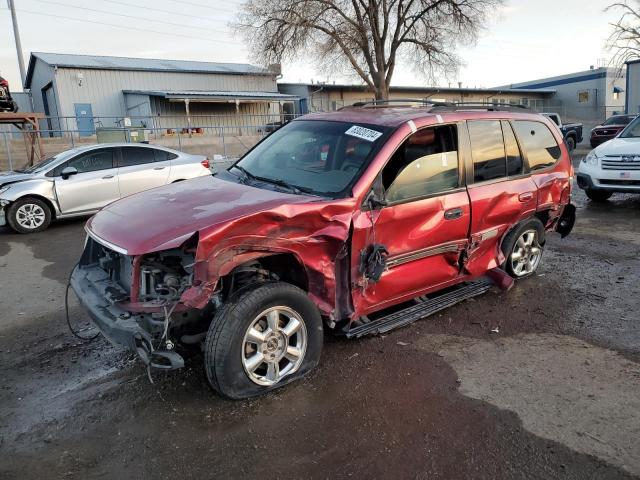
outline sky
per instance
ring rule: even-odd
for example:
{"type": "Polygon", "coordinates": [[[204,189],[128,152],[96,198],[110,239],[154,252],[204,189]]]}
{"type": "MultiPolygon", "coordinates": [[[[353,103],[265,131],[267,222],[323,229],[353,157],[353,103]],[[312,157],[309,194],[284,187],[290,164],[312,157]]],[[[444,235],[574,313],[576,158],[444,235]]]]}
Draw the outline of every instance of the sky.
{"type": "MultiPolygon", "coordinates": [[[[25,63],[33,51],[228,62],[251,63],[252,59],[242,41],[229,26],[242,4],[241,0],[15,0],[25,63]]],[[[619,13],[603,11],[614,0],[506,0],[505,6],[492,13],[484,31],[475,45],[462,47],[457,51],[465,64],[453,78],[439,78],[438,86],[457,86],[460,81],[466,87],[491,87],[580,71],[607,61],[612,54],[603,48],[611,28],[609,24],[617,19],[619,13]]],[[[10,15],[5,0],[0,0],[0,72],[17,91],[20,80],[10,15]]],[[[352,80],[325,72],[315,72],[313,62],[301,60],[283,65],[283,81],[295,82],[326,81],[339,83],[352,80]]],[[[429,81],[413,72],[409,64],[396,67],[392,85],[430,85],[429,81]]]]}

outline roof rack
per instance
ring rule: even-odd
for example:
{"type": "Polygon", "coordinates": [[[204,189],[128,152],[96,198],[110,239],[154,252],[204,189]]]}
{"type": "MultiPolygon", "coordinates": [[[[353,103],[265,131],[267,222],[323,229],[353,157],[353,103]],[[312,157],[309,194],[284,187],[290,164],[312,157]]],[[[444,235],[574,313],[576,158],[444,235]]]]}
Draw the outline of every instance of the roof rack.
{"type": "Polygon", "coordinates": [[[405,104],[410,103],[418,103],[425,107],[430,107],[430,111],[447,111],[470,110],[503,111],[520,111],[530,109],[526,106],[521,104],[511,104],[472,102],[452,102],[432,101],[428,99],[390,99],[386,100],[375,100],[355,103],[350,107],[363,108],[370,108],[383,107],[397,103],[405,104]]]}

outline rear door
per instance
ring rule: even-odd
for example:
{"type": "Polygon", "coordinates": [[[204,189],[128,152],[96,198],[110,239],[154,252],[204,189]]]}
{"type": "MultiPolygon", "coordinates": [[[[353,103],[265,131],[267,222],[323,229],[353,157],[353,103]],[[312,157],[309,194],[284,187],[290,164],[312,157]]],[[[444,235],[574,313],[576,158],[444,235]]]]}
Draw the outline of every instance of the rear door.
{"type": "Polygon", "coordinates": [[[158,155],[153,147],[131,146],[126,146],[120,148],[119,166],[118,173],[120,192],[121,196],[123,197],[166,184],[169,178],[171,163],[165,151],[158,150],[158,155]]]}
{"type": "Polygon", "coordinates": [[[379,197],[383,196],[388,205],[369,210],[366,206],[355,215],[352,245],[352,277],[356,284],[352,289],[355,310],[362,314],[417,296],[457,278],[459,274],[459,259],[468,242],[470,215],[469,201],[464,185],[461,162],[459,162],[457,124],[420,129],[410,136],[390,158],[373,187],[379,197]],[[388,250],[387,267],[378,282],[367,282],[362,273],[361,260],[371,249],[373,244],[382,245],[388,250]]]}
{"type": "Polygon", "coordinates": [[[114,164],[114,148],[101,148],[82,153],[55,168],[53,174],[56,194],[60,208],[63,214],[70,214],[96,210],[113,201],[117,200],[120,196],[118,185],[117,169],[114,164]],[[79,172],[65,179],[61,175],[61,171],[68,167],[73,167],[79,172]]]}
{"type": "Polygon", "coordinates": [[[478,275],[501,264],[500,242],[504,235],[512,226],[535,212],[537,203],[537,188],[528,171],[519,145],[510,122],[497,120],[476,120],[467,122],[469,152],[467,166],[467,184],[472,213],[471,228],[471,243],[466,268],[472,275],[478,275]]]}

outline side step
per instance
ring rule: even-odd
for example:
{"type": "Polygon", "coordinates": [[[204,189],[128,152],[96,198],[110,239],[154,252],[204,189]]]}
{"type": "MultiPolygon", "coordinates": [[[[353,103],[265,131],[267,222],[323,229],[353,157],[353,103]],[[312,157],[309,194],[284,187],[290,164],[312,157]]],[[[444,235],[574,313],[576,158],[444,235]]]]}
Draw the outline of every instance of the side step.
{"type": "Polygon", "coordinates": [[[366,335],[385,333],[396,328],[402,327],[443,310],[463,301],[483,294],[495,285],[489,278],[483,278],[482,279],[462,285],[453,290],[430,299],[426,301],[406,308],[383,317],[353,328],[346,333],[347,338],[359,338],[366,335]]]}

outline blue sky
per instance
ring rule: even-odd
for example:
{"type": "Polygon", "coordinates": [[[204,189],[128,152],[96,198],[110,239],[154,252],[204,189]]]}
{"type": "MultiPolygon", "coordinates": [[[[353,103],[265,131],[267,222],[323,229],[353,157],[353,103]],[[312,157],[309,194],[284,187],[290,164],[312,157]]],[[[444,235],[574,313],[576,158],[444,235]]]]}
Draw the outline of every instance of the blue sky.
{"type": "MultiPolygon", "coordinates": [[[[26,63],[30,51],[36,51],[233,62],[248,62],[250,57],[240,38],[234,36],[228,25],[242,1],[235,0],[15,0],[26,63]]],[[[584,70],[611,56],[603,47],[610,30],[609,24],[619,14],[602,12],[614,0],[509,0],[504,8],[492,13],[490,22],[476,45],[458,50],[466,64],[455,78],[439,79],[440,86],[457,85],[458,80],[468,87],[488,87],[584,70]]],[[[5,0],[0,0],[0,73],[14,85],[20,84],[9,11],[5,7],[5,0]]],[[[311,62],[301,61],[283,65],[284,81],[344,81],[344,78],[316,72],[311,62]]],[[[396,69],[393,83],[397,85],[420,85],[428,82],[416,76],[409,66],[404,65],[396,69]]]]}

